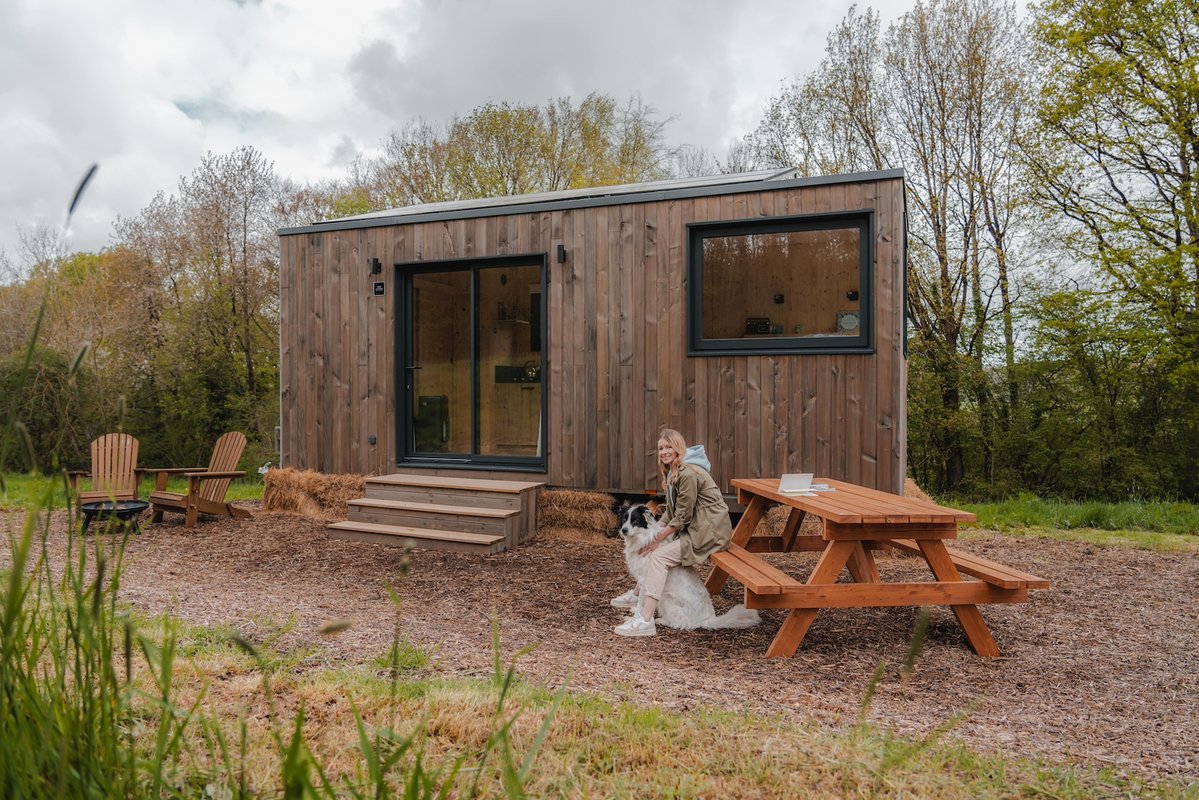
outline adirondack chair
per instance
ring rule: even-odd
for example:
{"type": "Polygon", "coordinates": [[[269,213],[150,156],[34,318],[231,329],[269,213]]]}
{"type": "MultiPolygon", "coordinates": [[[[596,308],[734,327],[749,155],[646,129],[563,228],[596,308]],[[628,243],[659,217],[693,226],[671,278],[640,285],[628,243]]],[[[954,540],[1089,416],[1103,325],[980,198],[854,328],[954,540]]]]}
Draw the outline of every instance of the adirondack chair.
{"type": "Polygon", "coordinates": [[[246,519],[253,517],[248,511],[225,502],[224,498],[232,478],[244,476],[245,472],[236,470],[246,443],[246,436],[239,432],[228,432],[217,440],[207,469],[193,468],[149,469],[144,471],[156,474],[156,488],[148,497],[153,513],[152,522],[160,522],[165,511],[185,514],[185,527],[195,527],[200,513],[246,519]],[[171,474],[180,474],[188,478],[189,483],[186,495],[166,491],[167,480],[171,474]]]}
{"type": "Polygon", "coordinates": [[[91,471],[73,470],[69,472],[72,493],[79,504],[109,500],[135,500],[142,471],[136,467],[139,444],[137,439],[125,433],[110,433],[100,436],[91,442],[91,471]],[[85,476],[91,476],[91,490],[79,491],[80,479],[85,476]]]}

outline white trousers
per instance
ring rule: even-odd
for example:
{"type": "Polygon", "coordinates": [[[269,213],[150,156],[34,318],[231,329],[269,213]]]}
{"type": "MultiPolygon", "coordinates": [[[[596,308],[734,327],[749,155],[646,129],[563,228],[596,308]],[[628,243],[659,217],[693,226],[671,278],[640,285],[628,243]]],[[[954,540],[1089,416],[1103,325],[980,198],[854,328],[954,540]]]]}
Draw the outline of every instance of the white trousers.
{"type": "Polygon", "coordinates": [[[681,541],[678,537],[659,545],[648,558],[648,571],[643,580],[643,590],[645,595],[656,599],[660,599],[667,577],[669,569],[681,565],[681,541]]]}

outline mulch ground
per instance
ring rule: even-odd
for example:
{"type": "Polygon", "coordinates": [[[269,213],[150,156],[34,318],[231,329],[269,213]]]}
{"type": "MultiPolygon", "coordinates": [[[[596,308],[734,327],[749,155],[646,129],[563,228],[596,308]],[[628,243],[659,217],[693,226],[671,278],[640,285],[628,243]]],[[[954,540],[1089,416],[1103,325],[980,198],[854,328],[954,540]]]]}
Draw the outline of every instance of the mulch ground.
{"type": "MultiPolygon", "coordinates": [[[[401,549],[328,539],[322,521],[264,510],[247,502],[257,515],[252,521],[214,520],[187,531],[178,517],[145,528],[128,546],[122,592],[126,601],[147,614],[168,612],[197,625],[232,625],[253,640],[273,624],[293,623],[284,645],[318,646],[314,660],[366,661],[387,652],[398,614],[385,588],[395,584],[402,599],[398,621],[404,637],[434,653],[437,670],[458,674],[488,674],[492,668],[491,615],[498,619],[505,656],[535,645],[518,663],[525,674],[545,682],[678,710],[701,705],[778,714],[788,719],[837,725],[855,721],[870,677],[881,660],[888,666],[869,713],[873,720],[901,734],[920,736],[965,710],[952,735],[979,749],[1099,766],[1156,778],[1199,779],[1199,556],[1112,548],[984,534],[959,541],[957,547],[1051,579],[1053,589],[1033,592],[1027,604],[984,606],[984,614],[1005,657],[991,660],[974,656],[948,608],[933,608],[929,634],[913,675],[901,681],[900,668],[916,616],[915,608],[822,610],[794,659],[767,660],[763,654],[782,621],[782,612],[763,611],[764,624],[746,631],[679,632],[661,628],[657,637],[627,640],[611,633],[622,617],[607,601],[629,587],[617,544],[545,539],[493,557],[419,550],[406,557],[401,549]],[[333,638],[318,634],[321,624],[347,619],[353,626],[333,638]]],[[[928,571],[915,559],[879,554],[883,579],[924,579],[928,571]]],[[[781,568],[803,576],[814,561],[810,554],[770,557],[781,568]]],[[[717,601],[718,611],[740,600],[738,583],[731,581],[717,601]]],[[[62,547],[67,519],[60,512],[52,523],[52,546],[62,547]]]]}

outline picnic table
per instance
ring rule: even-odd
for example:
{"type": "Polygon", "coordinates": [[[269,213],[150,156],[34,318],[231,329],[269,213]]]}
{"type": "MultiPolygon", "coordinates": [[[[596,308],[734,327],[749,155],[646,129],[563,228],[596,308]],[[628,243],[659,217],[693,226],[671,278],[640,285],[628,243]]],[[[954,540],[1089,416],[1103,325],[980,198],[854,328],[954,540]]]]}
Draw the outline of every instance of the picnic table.
{"type": "Polygon", "coordinates": [[[713,568],[705,584],[711,595],[720,592],[730,575],[745,587],[745,607],[789,609],[789,613],[767,651],[767,657],[793,657],[820,608],[950,605],[973,650],[981,656],[1000,656],[1000,652],[978,608],[978,604],[1026,602],[1029,590],[1049,588],[1048,580],[946,546],[946,541],[957,538],[958,523],[975,521],[972,513],[821,477],[814,482],[826,484],[834,491],[806,495],[780,493],[778,478],[734,479],[732,483],[745,510],[733,533],[729,548],[710,557],[713,568]],[[872,553],[883,547],[922,556],[936,580],[883,583],[872,553]],[[761,557],[762,552],[818,551],[821,555],[805,582],[798,581],[761,557]],[[768,510],[779,503],[792,509],[780,536],[753,536],[753,532],[768,510]],[[809,513],[823,521],[821,535],[800,535],[801,524],[809,513]],[[845,568],[853,581],[849,583],[836,583],[845,568]],[[964,580],[963,573],[980,580],[964,580]]]}

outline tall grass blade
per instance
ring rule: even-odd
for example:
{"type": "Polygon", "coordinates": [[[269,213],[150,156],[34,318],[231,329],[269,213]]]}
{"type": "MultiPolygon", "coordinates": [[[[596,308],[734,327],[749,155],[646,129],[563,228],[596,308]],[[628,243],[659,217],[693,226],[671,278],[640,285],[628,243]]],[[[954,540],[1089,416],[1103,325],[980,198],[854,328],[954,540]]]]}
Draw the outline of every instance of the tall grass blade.
{"type": "Polygon", "coordinates": [[[901,680],[905,682],[909,679],[914,670],[917,659],[927,635],[930,617],[930,611],[923,606],[918,612],[901,669],[901,680]]]}
{"type": "Polygon", "coordinates": [[[86,189],[98,170],[98,163],[93,163],[79,183],[73,196],[68,208],[67,219],[67,226],[69,227],[70,220],[74,213],[86,189]]]}

